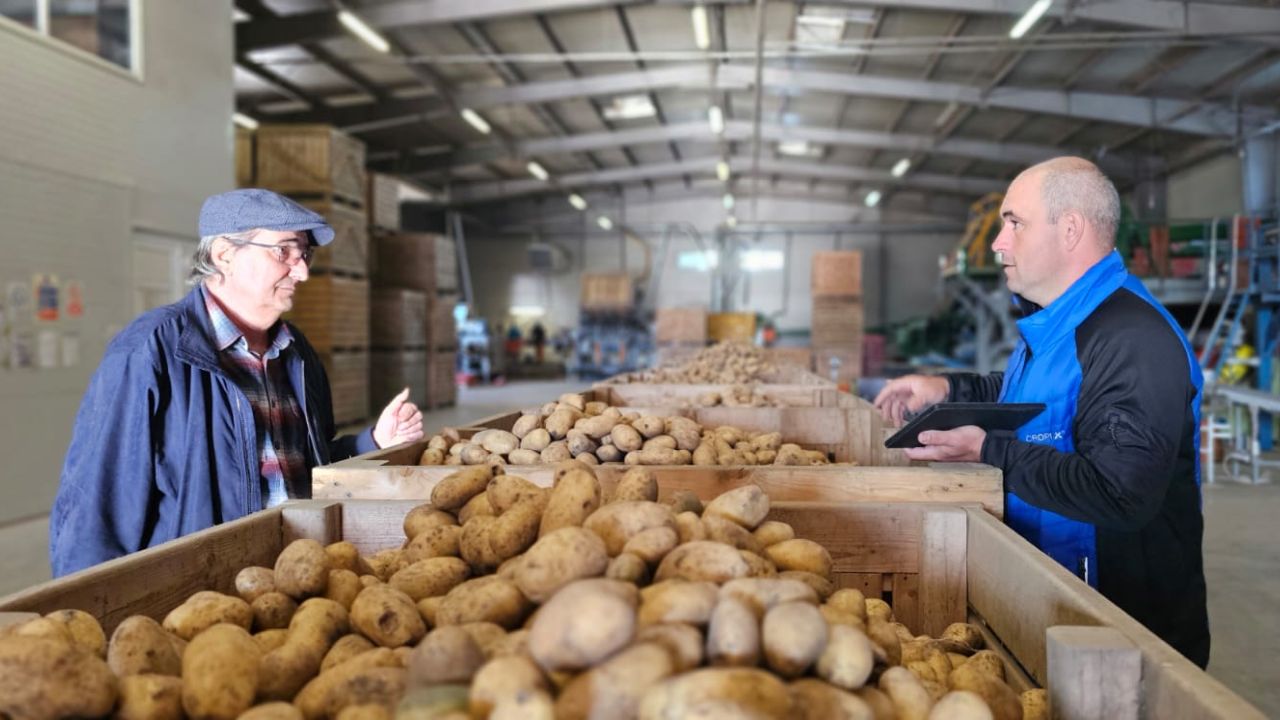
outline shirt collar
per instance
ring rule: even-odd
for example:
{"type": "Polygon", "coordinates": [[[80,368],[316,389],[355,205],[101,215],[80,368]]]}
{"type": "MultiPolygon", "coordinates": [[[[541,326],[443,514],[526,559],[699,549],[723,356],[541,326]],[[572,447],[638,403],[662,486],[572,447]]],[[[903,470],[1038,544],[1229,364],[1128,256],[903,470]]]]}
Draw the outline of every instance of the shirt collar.
{"type": "Polygon", "coordinates": [[[1041,308],[1017,321],[1020,334],[1034,352],[1059,338],[1074,333],[1076,327],[1086,318],[1108,297],[1125,282],[1128,276],[1123,260],[1117,251],[1113,250],[1096,263],[1078,279],[1059,297],[1047,306],[1041,308]]]}
{"type": "MultiPolygon", "coordinates": [[[[243,333],[225,312],[218,302],[202,285],[201,289],[214,333],[214,344],[219,353],[239,344],[247,350],[247,341],[244,340],[243,333]]],[[[268,335],[272,339],[265,356],[269,358],[275,357],[292,343],[293,339],[286,323],[277,322],[268,335]]]]}

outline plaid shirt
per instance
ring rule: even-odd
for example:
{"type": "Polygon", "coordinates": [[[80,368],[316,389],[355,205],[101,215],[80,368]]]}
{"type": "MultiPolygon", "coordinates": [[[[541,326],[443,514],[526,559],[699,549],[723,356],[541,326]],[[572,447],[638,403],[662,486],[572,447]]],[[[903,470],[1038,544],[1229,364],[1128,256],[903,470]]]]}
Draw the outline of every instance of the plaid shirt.
{"type": "Polygon", "coordinates": [[[284,322],[277,325],[272,341],[266,352],[260,355],[251,351],[242,332],[226,314],[210,293],[204,291],[205,304],[212,323],[221,367],[248,399],[253,411],[264,507],[271,507],[291,498],[307,496],[300,489],[310,484],[306,457],[308,443],[305,419],[289,383],[282,354],[289,352],[293,337],[284,322]]]}

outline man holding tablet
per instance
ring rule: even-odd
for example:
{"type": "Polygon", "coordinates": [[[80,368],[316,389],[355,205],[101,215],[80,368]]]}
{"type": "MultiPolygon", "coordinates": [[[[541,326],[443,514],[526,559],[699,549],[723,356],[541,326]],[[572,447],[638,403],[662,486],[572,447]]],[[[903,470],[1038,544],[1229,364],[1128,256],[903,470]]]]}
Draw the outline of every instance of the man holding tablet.
{"type": "Polygon", "coordinates": [[[1017,532],[1094,587],[1202,668],[1209,660],[1209,636],[1202,554],[1203,523],[1199,483],[1199,423],[1202,380],[1200,368],[1180,327],[1136,278],[1128,274],[1114,244],[1121,203],[1114,187],[1095,165],[1081,158],[1062,157],[1026,169],[1011,183],[1001,208],[1002,228],[993,245],[1023,316],[1018,322],[1021,338],[1004,372],[939,376],[912,375],[888,382],[875,401],[888,420],[900,423],[904,415],[940,402],[1044,403],[1047,409],[1013,432],[988,432],[974,425],[919,433],[921,447],[905,450],[910,459],[986,463],[1003,469],[1006,494],[1006,520],[1017,532]]]}

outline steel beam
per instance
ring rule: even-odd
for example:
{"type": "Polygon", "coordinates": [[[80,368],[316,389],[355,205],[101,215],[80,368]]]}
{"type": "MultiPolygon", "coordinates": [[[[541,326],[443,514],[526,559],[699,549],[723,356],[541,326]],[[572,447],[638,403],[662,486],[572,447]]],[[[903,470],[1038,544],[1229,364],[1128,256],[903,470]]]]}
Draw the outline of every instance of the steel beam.
{"type": "MultiPolygon", "coordinates": [[[[1253,33],[1280,33],[1280,9],[1276,8],[1175,0],[1113,0],[1109,2],[1070,3],[1055,2],[1046,13],[1047,17],[1101,22],[1151,30],[1207,35],[1253,33]]],[[[899,9],[963,12],[1009,16],[1011,23],[1021,16],[1031,4],[1029,0],[893,0],[893,7],[899,9]]],[[[883,0],[847,0],[847,5],[884,6],[883,0]]]]}

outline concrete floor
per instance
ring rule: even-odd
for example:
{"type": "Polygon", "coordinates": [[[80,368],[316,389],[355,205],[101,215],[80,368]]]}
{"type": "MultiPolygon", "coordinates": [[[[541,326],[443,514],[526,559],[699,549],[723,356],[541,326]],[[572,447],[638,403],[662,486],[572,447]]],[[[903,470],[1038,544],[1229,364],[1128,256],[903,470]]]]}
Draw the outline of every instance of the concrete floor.
{"type": "MultiPolygon", "coordinates": [[[[1280,518],[1280,483],[1251,486],[1222,481],[1204,489],[1206,528],[1204,547],[1213,646],[1209,672],[1270,716],[1280,718],[1280,674],[1275,659],[1280,656],[1280,546],[1271,524],[1280,518]]],[[[423,414],[428,431],[523,407],[532,407],[587,384],[582,382],[536,381],[513,383],[507,386],[461,389],[457,405],[423,414]]],[[[48,579],[47,550],[47,518],[36,518],[0,528],[0,596],[48,579]]],[[[1221,469],[1217,478],[1227,477],[1221,469]]]]}

